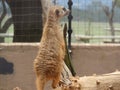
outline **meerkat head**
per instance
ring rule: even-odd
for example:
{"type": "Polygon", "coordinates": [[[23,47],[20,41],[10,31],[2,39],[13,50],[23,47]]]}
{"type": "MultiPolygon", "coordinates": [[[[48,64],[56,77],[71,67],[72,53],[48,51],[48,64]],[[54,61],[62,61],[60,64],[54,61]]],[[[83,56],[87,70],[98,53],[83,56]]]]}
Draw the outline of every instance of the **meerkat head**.
{"type": "Polygon", "coordinates": [[[58,20],[65,16],[69,14],[70,11],[68,11],[70,10],[62,6],[54,6],[50,8],[49,12],[49,16],[53,16],[53,19],[58,20]]]}

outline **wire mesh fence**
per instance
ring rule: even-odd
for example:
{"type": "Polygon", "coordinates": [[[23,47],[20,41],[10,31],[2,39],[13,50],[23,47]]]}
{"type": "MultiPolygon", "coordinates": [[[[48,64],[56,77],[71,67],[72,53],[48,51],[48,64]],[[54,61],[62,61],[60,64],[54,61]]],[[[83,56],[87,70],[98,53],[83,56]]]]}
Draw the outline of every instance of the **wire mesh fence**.
{"type": "MultiPolygon", "coordinates": [[[[61,5],[67,7],[68,7],[68,2],[71,1],[73,2],[72,9],[72,17],[73,15],[72,24],[72,42],[75,43],[98,43],[115,42],[119,43],[120,41],[120,23],[119,25],[120,20],[119,18],[120,12],[120,8],[118,4],[116,4],[116,0],[52,0],[52,4],[53,3],[57,5],[61,5]]],[[[42,6],[40,0],[0,0],[0,42],[9,42],[7,43],[14,42],[39,42],[40,40],[41,35],[42,31],[42,6]]],[[[61,23],[68,22],[68,18],[66,16],[61,22],[61,23]]]]}
{"type": "Polygon", "coordinates": [[[1,3],[0,7],[1,5],[1,31],[0,29],[1,37],[1,42],[31,42],[39,42],[40,40],[41,35],[42,31],[42,12],[41,8],[42,9],[40,0],[16,0],[18,1],[14,0],[13,1],[7,0],[9,1],[5,0],[1,0],[0,3],[1,3]],[[3,39],[5,38],[1,36],[4,36],[5,33],[5,36],[10,36],[10,37],[3,39]],[[8,24],[8,26],[5,31],[4,27],[5,25],[5,28],[8,24]],[[10,19],[11,21],[8,20],[10,19]],[[11,37],[12,36],[14,37],[11,37]]]}
{"type": "Polygon", "coordinates": [[[120,39],[120,28],[119,21],[120,23],[119,15],[120,11],[119,10],[120,6],[116,4],[118,3],[120,3],[116,1],[118,0],[73,0],[72,14],[73,18],[72,23],[72,31],[73,29],[72,38],[72,42],[83,43],[110,43],[114,42],[115,43],[119,43],[120,39]]]}

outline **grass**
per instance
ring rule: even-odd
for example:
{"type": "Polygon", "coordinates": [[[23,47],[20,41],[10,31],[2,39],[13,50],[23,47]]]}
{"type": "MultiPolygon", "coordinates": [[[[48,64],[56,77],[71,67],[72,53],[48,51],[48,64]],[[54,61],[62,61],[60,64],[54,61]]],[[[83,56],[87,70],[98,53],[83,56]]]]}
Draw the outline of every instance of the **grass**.
{"type": "MultiPolygon", "coordinates": [[[[90,22],[92,23],[86,22],[80,22],[74,21],[72,24],[73,30],[73,34],[72,33],[73,37],[74,37],[74,35],[85,35],[100,36],[110,36],[111,34],[111,32],[106,30],[105,29],[105,28],[109,28],[109,24],[108,23],[100,22],[90,22]]],[[[101,42],[108,40],[106,41],[110,41],[110,39],[93,39],[89,41],[91,42],[89,43],[103,43],[101,42]]],[[[120,24],[118,23],[114,23],[114,27],[116,28],[120,28],[120,24]]],[[[117,32],[114,34],[119,35],[120,35],[120,32],[117,32]]],[[[75,38],[74,38],[73,38],[73,42],[76,42],[75,38]]]]}
{"type": "MultiPolygon", "coordinates": [[[[90,26],[90,31],[91,33],[89,34],[94,35],[106,35],[106,34],[110,35],[110,32],[108,32],[105,30],[103,29],[108,28],[109,28],[109,27],[108,23],[105,23],[101,22],[103,23],[97,22],[92,22],[90,26]]],[[[79,22],[75,21],[72,23],[73,25],[72,24],[73,28],[73,32],[76,34],[80,34],[84,35],[85,33],[89,28],[88,22],[79,22]]],[[[120,24],[118,23],[114,23],[114,25],[116,28],[120,28],[120,24]]],[[[117,32],[116,34],[118,34],[117,32]]]]}
{"type": "MultiPolygon", "coordinates": [[[[13,24],[8,28],[7,34],[13,34],[14,27],[13,24]]],[[[13,40],[14,39],[10,37],[6,37],[5,40],[6,43],[11,43],[13,40]]]]}
{"type": "MultiPolygon", "coordinates": [[[[74,36],[77,35],[85,35],[100,36],[110,36],[110,34],[111,36],[110,31],[104,30],[105,28],[109,28],[109,24],[108,23],[100,22],[94,22],[88,23],[90,22],[84,22],[74,21],[72,22],[72,26],[73,34],[72,32],[73,39],[72,37],[72,42],[78,42],[75,38],[74,36]]],[[[107,40],[110,41],[110,39],[94,39],[90,40],[90,43],[102,43],[102,42],[107,40]]],[[[13,25],[11,25],[10,28],[9,28],[7,33],[10,34],[8,33],[13,33],[13,28],[14,30],[13,25]]],[[[5,42],[9,42],[8,43],[12,42],[12,38],[5,38],[5,42]]],[[[118,23],[114,23],[115,28],[120,28],[120,24],[118,23]]],[[[120,35],[120,32],[116,32],[116,35],[120,35]]]]}

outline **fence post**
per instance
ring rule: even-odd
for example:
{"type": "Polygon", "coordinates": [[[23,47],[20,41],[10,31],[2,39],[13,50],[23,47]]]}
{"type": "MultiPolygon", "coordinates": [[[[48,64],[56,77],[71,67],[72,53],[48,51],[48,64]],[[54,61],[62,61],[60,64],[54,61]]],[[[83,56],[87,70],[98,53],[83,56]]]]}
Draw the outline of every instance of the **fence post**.
{"type": "Polygon", "coordinates": [[[73,20],[72,11],[72,7],[73,3],[72,0],[69,0],[68,3],[68,8],[70,11],[68,18],[68,48],[70,51],[71,53],[71,40],[72,28],[72,18],[73,20]]]}

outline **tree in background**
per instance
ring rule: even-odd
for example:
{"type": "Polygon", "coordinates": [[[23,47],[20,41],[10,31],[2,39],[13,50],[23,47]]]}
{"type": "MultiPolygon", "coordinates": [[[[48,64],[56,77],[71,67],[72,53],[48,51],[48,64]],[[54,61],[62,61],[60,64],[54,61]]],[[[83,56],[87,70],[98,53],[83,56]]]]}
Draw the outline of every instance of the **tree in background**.
{"type": "Polygon", "coordinates": [[[120,7],[120,0],[116,0],[117,2],[116,1],[116,6],[120,7]]]}
{"type": "MultiPolygon", "coordinates": [[[[113,23],[114,11],[117,1],[118,0],[114,0],[112,1],[112,5],[111,9],[107,6],[105,6],[104,4],[103,9],[105,13],[108,18],[110,28],[111,32],[111,35],[114,36],[115,36],[114,24],[113,23]]],[[[112,37],[112,43],[116,42],[115,41],[114,37],[113,39],[112,37]]]]}
{"type": "MultiPolygon", "coordinates": [[[[0,33],[6,33],[9,27],[11,26],[12,22],[12,18],[10,17],[4,22],[5,16],[6,18],[7,12],[7,8],[5,2],[5,0],[1,0],[1,4],[2,6],[1,10],[2,12],[0,16],[0,33]],[[3,25],[3,21],[4,23],[3,25]]],[[[5,37],[4,39],[4,37],[0,37],[0,42],[4,42],[5,37]]]]}
{"type": "Polygon", "coordinates": [[[14,33],[13,42],[39,42],[42,34],[42,8],[41,1],[39,0],[7,0],[8,5],[9,4],[11,11],[13,20],[14,28],[14,33]]]}
{"type": "Polygon", "coordinates": [[[41,0],[42,8],[42,15],[43,27],[47,19],[47,14],[48,10],[52,4],[52,1],[50,0],[41,0]]]}

